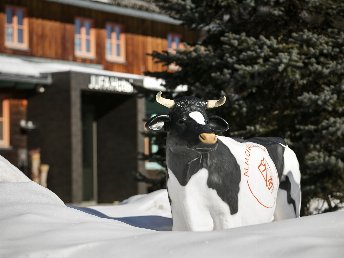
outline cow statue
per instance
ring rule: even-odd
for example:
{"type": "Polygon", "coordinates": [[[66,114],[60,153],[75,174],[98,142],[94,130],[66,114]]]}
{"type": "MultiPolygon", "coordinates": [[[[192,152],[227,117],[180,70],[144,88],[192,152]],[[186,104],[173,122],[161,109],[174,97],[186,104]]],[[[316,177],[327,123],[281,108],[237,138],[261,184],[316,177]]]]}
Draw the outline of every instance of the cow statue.
{"type": "Polygon", "coordinates": [[[299,217],[301,197],[300,188],[300,174],[298,161],[295,154],[285,143],[282,138],[266,137],[268,138],[258,137],[245,140],[226,137],[216,135],[227,130],[229,126],[225,120],[217,116],[207,116],[206,109],[219,107],[225,103],[226,98],[204,101],[194,97],[181,97],[174,100],[163,98],[160,91],[156,97],[157,102],[169,109],[169,115],[158,115],[151,118],[146,124],[146,128],[156,132],[163,131],[167,132],[166,153],[166,159],[168,171],[167,187],[172,209],[173,230],[205,231],[225,229],[254,224],[270,222],[276,220],[299,217]]]}

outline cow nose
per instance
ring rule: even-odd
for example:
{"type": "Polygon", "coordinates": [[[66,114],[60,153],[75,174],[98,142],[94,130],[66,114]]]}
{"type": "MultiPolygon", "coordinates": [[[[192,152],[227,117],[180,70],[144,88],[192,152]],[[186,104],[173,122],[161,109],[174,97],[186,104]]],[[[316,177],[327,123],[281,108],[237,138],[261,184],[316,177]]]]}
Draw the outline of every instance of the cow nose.
{"type": "Polygon", "coordinates": [[[215,144],[217,141],[217,136],[213,133],[202,133],[199,135],[199,139],[202,140],[200,141],[206,144],[215,144]]]}

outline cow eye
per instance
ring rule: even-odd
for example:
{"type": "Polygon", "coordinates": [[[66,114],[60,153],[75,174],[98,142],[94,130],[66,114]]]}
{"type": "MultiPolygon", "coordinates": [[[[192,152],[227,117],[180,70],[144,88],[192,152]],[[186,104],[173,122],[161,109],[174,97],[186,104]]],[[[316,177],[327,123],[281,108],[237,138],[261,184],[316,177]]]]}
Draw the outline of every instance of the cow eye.
{"type": "Polygon", "coordinates": [[[181,119],[180,119],[176,122],[180,125],[184,125],[185,124],[185,120],[181,119]]]}

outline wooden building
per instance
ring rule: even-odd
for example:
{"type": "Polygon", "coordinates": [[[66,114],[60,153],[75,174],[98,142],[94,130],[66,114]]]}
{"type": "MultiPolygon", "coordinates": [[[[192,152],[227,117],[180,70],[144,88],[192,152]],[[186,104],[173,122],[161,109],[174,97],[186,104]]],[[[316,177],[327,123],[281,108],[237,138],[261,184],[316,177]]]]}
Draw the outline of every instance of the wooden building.
{"type": "Polygon", "coordinates": [[[144,2],[140,5],[130,6],[126,0],[120,5],[113,5],[104,0],[2,0],[0,6],[0,154],[9,160],[30,176],[32,171],[32,153],[40,153],[40,161],[49,165],[48,187],[66,202],[81,202],[85,201],[108,202],[124,199],[140,191],[133,175],[135,171],[144,169],[144,163],[137,161],[137,153],[144,148],[144,142],[140,133],[143,129],[142,119],[145,115],[145,101],[136,97],[134,87],[161,87],[158,81],[143,75],[144,71],[163,69],[146,54],[155,50],[160,51],[179,47],[182,41],[190,42],[196,39],[196,34],[186,30],[179,22],[161,14],[144,2]]]}

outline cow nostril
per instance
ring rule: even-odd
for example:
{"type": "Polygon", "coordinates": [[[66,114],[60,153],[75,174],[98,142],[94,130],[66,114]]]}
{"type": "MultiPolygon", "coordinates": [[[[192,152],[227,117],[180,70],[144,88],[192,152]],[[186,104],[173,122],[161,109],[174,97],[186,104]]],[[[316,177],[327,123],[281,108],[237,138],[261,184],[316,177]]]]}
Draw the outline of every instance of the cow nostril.
{"type": "Polygon", "coordinates": [[[185,123],[186,122],[182,119],[179,119],[177,122],[179,123],[177,124],[184,125],[185,123]]]}

